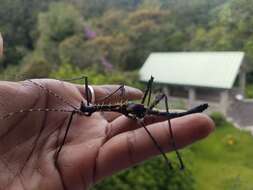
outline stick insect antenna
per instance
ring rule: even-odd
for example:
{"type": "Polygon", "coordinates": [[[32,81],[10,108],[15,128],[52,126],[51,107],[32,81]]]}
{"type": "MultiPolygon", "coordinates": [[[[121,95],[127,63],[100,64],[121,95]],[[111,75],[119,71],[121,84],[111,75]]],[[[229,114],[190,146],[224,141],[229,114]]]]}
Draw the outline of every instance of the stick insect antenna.
{"type": "Polygon", "coordinates": [[[85,79],[87,76],[82,76],[80,77],[68,79],[64,79],[63,81],[68,82],[73,82],[73,81],[85,79]]]}
{"type": "Polygon", "coordinates": [[[35,112],[61,112],[70,113],[74,111],[72,110],[57,109],[51,108],[44,108],[46,109],[38,108],[34,108],[32,109],[24,110],[20,110],[15,112],[11,112],[7,114],[0,117],[0,121],[1,120],[7,119],[13,116],[14,115],[22,113],[35,112]]]}
{"type": "Polygon", "coordinates": [[[26,80],[28,81],[35,85],[44,90],[55,97],[61,101],[74,109],[79,109],[71,104],[61,96],[57,94],[51,90],[40,84],[32,80],[26,80]]]}

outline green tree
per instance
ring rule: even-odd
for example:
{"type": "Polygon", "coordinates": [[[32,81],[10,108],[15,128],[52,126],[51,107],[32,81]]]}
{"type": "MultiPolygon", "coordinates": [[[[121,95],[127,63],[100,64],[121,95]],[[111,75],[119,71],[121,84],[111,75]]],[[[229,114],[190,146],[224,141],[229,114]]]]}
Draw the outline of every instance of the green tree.
{"type": "Polygon", "coordinates": [[[126,11],[119,9],[110,9],[104,13],[102,17],[98,17],[91,20],[93,28],[97,31],[99,35],[112,35],[119,33],[127,33],[128,30],[127,29],[123,24],[124,21],[128,14],[126,11]]]}
{"type": "Polygon", "coordinates": [[[229,34],[225,27],[221,26],[215,26],[217,27],[213,27],[211,30],[207,31],[206,29],[202,28],[198,28],[195,33],[193,37],[193,38],[189,44],[188,49],[193,49],[197,51],[205,50],[208,51],[225,51],[234,50],[234,48],[232,42],[232,38],[233,36],[229,34]]]}
{"type": "Polygon", "coordinates": [[[43,13],[40,13],[39,16],[38,24],[38,28],[40,35],[53,41],[58,42],[59,42],[72,35],[82,30],[82,18],[81,16],[75,7],[69,4],[63,3],[51,3],[48,11],[43,13]]]}
{"type": "Polygon", "coordinates": [[[83,37],[79,35],[75,35],[73,36],[68,38],[61,42],[59,46],[59,54],[61,63],[70,63],[75,66],[81,68],[94,67],[94,65],[98,64],[101,62],[102,52],[99,46],[98,46],[91,41],[85,41],[83,37]]]}
{"type": "MultiPolygon", "coordinates": [[[[133,86],[142,89],[143,86],[140,83],[138,79],[138,72],[125,72],[123,73],[118,71],[106,72],[102,72],[102,73],[90,68],[88,69],[81,69],[70,64],[64,63],[55,71],[50,74],[50,78],[51,77],[59,79],[68,79],[75,78],[83,76],[88,76],[89,83],[93,85],[112,84],[123,84],[133,86]]],[[[83,83],[83,79],[82,81],[75,81],[78,82],[83,83]]]]}
{"type": "Polygon", "coordinates": [[[83,16],[87,19],[88,18],[100,17],[101,16],[107,11],[110,9],[125,10],[132,10],[139,6],[142,2],[144,0],[68,0],[65,2],[70,2],[78,7],[83,16]]]}
{"type": "Polygon", "coordinates": [[[93,40],[90,42],[92,46],[90,47],[97,47],[98,51],[99,49],[101,53],[100,56],[103,57],[104,57],[110,61],[116,68],[121,69],[127,64],[126,61],[128,52],[131,50],[131,45],[129,41],[128,37],[123,34],[117,34],[119,35],[101,36],[97,37],[93,40]]]}
{"type": "Polygon", "coordinates": [[[125,21],[125,28],[129,28],[127,33],[131,42],[133,47],[129,53],[126,61],[130,63],[126,69],[135,69],[139,68],[151,52],[158,51],[164,51],[168,50],[169,43],[169,36],[171,35],[173,27],[173,23],[170,19],[170,12],[162,10],[158,7],[147,7],[141,8],[133,12],[129,13],[129,14],[125,21]]]}
{"type": "Polygon", "coordinates": [[[0,30],[4,36],[5,46],[5,55],[3,63],[2,61],[2,66],[5,67],[10,64],[19,64],[23,56],[25,56],[28,51],[26,50],[31,50],[34,48],[35,38],[35,33],[34,33],[36,25],[37,20],[37,16],[40,11],[45,10],[50,2],[59,1],[57,0],[46,0],[42,1],[38,0],[14,0],[10,2],[9,0],[1,0],[0,13],[0,30]]]}
{"type": "MultiPolygon", "coordinates": [[[[51,3],[48,11],[39,14],[38,21],[38,28],[37,28],[39,36],[38,39],[35,52],[37,52],[48,62],[54,66],[51,68],[56,68],[56,66],[60,64],[59,49],[59,44],[67,38],[73,35],[81,33],[83,27],[83,23],[82,18],[77,9],[73,6],[69,4],[63,3],[51,3]]],[[[24,59],[28,62],[29,57],[24,59]]],[[[37,53],[34,54],[37,55],[37,53]]]]}
{"type": "Polygon", "coordinates": [[[20,70],[18,72],[19,79],[36,78],[45,78],[49,77],[50,71],[51,73],[52,66],[45,58],[36,52],[34,52],[30,54],[26,56],[26,57],[24,60],[24,64],[20,65],[22,66],[20,70]]]}

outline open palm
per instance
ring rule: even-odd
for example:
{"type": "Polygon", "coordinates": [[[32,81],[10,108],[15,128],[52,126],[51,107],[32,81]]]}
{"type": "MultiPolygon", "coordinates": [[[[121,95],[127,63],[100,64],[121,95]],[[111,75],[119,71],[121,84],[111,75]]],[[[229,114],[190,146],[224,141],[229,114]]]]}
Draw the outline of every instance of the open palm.
{"type": "MultiPolygon", "coordinates": [[[[26,81],[20,83],[6,82],[0,82],[0,117],[3,116],[0,122],[0,189],[45,189],[49,190],[72,189],[86,189],[93,184],[107,176],[145,160],[159,153],[144,129],[139,126],[136,122],[122,115],[115,113],[95,113],[88,117],[75,114],[68,133],[65,144],[61,150],[57,159],[55,155],[62,143],[70,115],[67,111],[71,111],[80,106],[81,101],[85,101],[84,88],[81,86],[55,80],[45,79],[26,81]],[[50,108],[56,111],[38,111],[50,108]],[[32,82],[39,84],[45,88],[42,88],[36,85],[32,82]],[[30,109],[38,110],[29,112],[30,109]],[[8,114],[18,112],[14,114],[8,114]]],[[[194,114],[189,116],[172,120],[173,131],[177,145],[180,148],[206,136],[213,130],[213,122],[206,116],[202,114],[194,114]]],[[[145,119],[147,127],[165,151],[169,151],[173,149],[168,142],[170,137],[168,129],[167,122],[163,122],[164,118],[149,117],[145,119]]],[[[97,100],[113,92],[118,86],[110,85],[105,86],[94,86],[95,94],[97,100]]],[[[142,97],[141,91],[130,87],[126,87],[126,96],[128,100],[138,99],[142,97]]],[[[119,94],[116,94],[110,98],[110,103],[115,103],[121,100],[119,94]]]]}

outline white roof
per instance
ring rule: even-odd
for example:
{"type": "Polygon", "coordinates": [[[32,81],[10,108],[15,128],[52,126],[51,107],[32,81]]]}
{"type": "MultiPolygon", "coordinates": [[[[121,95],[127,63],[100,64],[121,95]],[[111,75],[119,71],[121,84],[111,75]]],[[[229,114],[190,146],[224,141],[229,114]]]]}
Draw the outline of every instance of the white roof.
{"type": "Polygon", "coordinates": [[[208,87],[228,89],[232,88],[241,65],[243,61],[244,56],[244,52],[178,52],[173,53],[152,53],[148,58],[142,67],[140,71],[140,79],[143,81],[148,81],[151,75],[155,78],[155,82],[178,85],[208,87]]]}

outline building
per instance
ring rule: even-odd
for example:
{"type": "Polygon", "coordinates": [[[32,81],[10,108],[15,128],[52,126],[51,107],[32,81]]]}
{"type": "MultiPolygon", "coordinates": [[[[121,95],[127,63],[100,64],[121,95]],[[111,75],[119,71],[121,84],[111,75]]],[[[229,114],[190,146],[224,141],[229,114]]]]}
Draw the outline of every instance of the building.
{"type": "Polygon", "coordinates": [[[140,80],[145,82],[148,81],[151,75],[155,78],[156,85],[160,86],[163,90],[171,99],[174,98],[186,100],[188,106],[191,107],[200,103],[207,102],[212,105],[212,111],[219,111],[226,114],[229,106],[231,97],[243,98],[246,84],[245,64],[243,64],[244,60],[244,52],[175,52],[173,53],[152,53],[148,58],[142,67],[139,73],[140,75],[140,80]]]}

